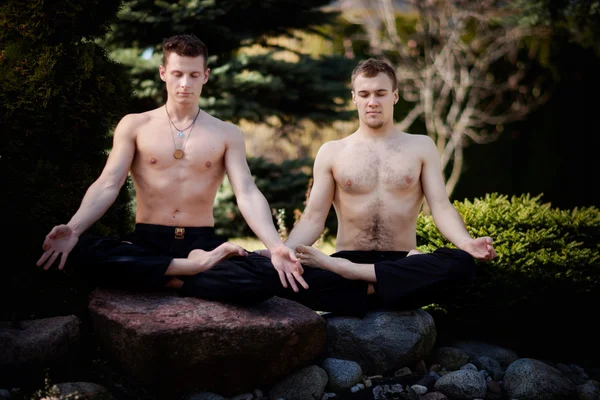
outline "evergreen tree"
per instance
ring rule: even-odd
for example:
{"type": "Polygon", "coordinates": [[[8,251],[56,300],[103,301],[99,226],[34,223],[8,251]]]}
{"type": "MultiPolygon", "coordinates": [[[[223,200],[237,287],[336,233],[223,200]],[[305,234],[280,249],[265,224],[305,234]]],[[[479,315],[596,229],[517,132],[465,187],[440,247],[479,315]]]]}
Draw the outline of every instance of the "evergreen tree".
{"type": "Polygon", "coordinates": [[[344,107],[349,97],[347,84],[354,61],[340,56],[323,56],[317,59],[301,51],[295,51],[281,40],[274,42],[273,37],[286,37],[293,41],[297,39],[297,31],[308,31],[327,36],[326,25],[334,21],[337,14],[323,10],[329,0],[285,0],[274,2],[253,0],[201,1],[158,2],[146,0],[127,0],[112,31],[105,39],[105,44],[115,58],[130,66],[138,99],[136,112],[159,106],[167,99],[156,69],[160,61],[160,45],[163,39],[177,33],[193,33],[207,44],[210,56],[211,78],[203,90],[201,107],[218,118],[234,122],[243,119],[254,122],[265,122],[277,127],[282,134],[293,132],[302,119],[310,119],[318,125],[355,116],[344,107]],[[261,49],[251,54],[239,48],[259,45],[261,49]]]}
{"type": "MultiPolygon", "coordinates": [[[[10,301],[2,301],[2,319],[24,318],[70,312],[82,302],[72,301],[74,295],[81,295],[73,285],[71,268],[65,274],[51,271],[43,272],[34,264],[41,255],[44,237],[54,225],[67,222],[79,206],[86,189],[100,174],[111,146],[110,131],[129,105],[132,91],[130,82],[123,67],[110,59],[105,50],[92,40],[106,34],[119,9],[120,0],[78,2],[74,0],[58,0],[54,2],[7,0],[0,7],[0,175],[5,189],[2,198],[2,210],[8,218],[4,253],[12,255],[12,261],[4,264],[3,293],[12,295],[10,301]]],[[[104,234],[119,234],[131,228],[128,189],[124,188],[117,202],[91,230],[104,234]]]]}

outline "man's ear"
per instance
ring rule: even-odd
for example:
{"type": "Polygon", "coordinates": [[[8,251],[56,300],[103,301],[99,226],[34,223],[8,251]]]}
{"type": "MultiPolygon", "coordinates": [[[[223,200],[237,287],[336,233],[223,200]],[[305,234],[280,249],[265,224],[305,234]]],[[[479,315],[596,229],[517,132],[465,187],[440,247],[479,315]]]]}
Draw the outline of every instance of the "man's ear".
{"type": "Polygon", "coordinates": [[[394,103],[395,105],[398,101],[399,99],[399,95],[398,90],[397,88],[394,92],[394,103]]]}
{"type": "Polygon", "coordinates": [[[356,100],[355,93],[354,91],[351,91],[352,100],[354,104],[356,104],[356,100]]]}
{"type": "Polygon", "coordinates": [[[204,74],[204,79],[203,84],[206,84],[208,80],[210,73],[210,68],[206,68],[206,70],[204,74]]]}
{"type": "Polygon", "coordinates": [[[166,78],[165,74],[166,72],[166,68],[162,65],[160,65],[159,68],[159,73],[161,80],[166,82],[166,78]]]}

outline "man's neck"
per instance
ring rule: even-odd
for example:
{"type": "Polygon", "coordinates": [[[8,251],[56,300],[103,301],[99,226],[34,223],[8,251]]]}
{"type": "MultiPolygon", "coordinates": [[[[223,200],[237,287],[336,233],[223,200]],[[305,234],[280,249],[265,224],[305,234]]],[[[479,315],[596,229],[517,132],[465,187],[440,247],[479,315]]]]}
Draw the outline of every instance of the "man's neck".
{"type": "Polygon", "coordinates": [[[389,138],[395,135],[399,132],[392,123],[388,123],[378,128],[372,128],[363,123],[361,123],[358,129],[355,134],[359,138],[363,139],[376,140],[380,140],[389,138]]]}
{"type": "Polygon", "coordinates": [[[170,116],[176,121],[191,120],[195,118],[197,114],[199,109],[199,105],[194,103],[179,103],[166,101],[168,102],[165,105],[170,116]]]}

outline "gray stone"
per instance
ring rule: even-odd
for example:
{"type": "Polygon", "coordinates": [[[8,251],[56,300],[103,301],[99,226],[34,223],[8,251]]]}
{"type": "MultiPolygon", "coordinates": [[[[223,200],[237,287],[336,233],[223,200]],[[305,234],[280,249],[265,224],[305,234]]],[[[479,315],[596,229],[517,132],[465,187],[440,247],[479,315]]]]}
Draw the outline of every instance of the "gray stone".
{"type": "Polygon", "coordinates": [[[411,389],[418,395],[423,395],[427,393],[428,389],[427,387],[420,385],[415,384],[411,386],[411,389]]]}
{"type": "Polygon", "coordinates": [[[478,370],[478,369],[475,365],[471,363],[466,363],[468,364],[465,364],[458,369],[463,370],[471,370],[477,372],[478,370]]]}
{"type": "Polygon", "coordinates": [[[328,381],[328,377],[326,372],[318,366],[313,365],[304,368],[286,377],[282,380],[276,383],[271,389],[268,396],[269,399],[302,400],[317,399],[321,399],[328,381]]]}
{"type": "Polygon", "coordinates": [[[443,393],[439,392],[429,392],[431,393],[427,393],[425,396],[421,397],[421,400],[447,400],[447,398],[443,393]]]}
{"type": "Polygon", "coordinates": [[[329,378],[328,382],[327,389],[333,392],[342,392],[351,388],[362,380],[363,376],[362,370],[360,366],[357,362],[346,360],[341,360],[332,358],[328,358],[323,361],[322,366],[329,378]]]}
{"type": "Polygon", "coordinates": [[[450,347],[439,347],[434,350],[432,356],[433,360],[443,367],[450,371],[454,371],[459,369],[463,366],[467,364],[469,360],[469,356],[465,352],[458,348],[450,347]]]}
{"type": "Polygon", "coordinates": [[[503,382],[504,388],[509,399],[517,398],[520,399],[527,399],[556,400],[572,398],[575,394],[575,385],[557,369],[538,360],[526,358],[522,358],[510,364],[505,373],[503,382]]]}
{"type": "Polygon", "coordinates": [[[433,390],[435,383],[439,377],[435,377],[430,375],[426,375],[422,377],[415,383],[418,385],[426,387],[429,391],[433,390]]]}
{"type": "Polygon", "coordinates": [[[327,316],[327,340],[325,352],[326,357],[357,361],[366,374],[379,374],[406,366],[411,366],[416,362],[427,357],[434,346],[437,335],[434,322],[430,314],[421,309],[410,311],[401,312],[383,311],[371,311],[363,318],[339,316],[327,316]]]}
{"type": "Polygon", "coordinates": [[[66,363],[76,356],[80,342],[80,321],[75,315],[21,321],[22,329],[12,328],[10,322],[0,321],[0,370],[24,369],[52,363],[66,363]]]}
{"type": "Polygon", "coordinates": [[[60,383],[55,385],[58,391],[57,393],[59,399],[96,400],[116,400],[116,398],[104,387],[95,383],[89,382],[69,382],[65,383],[60,383]]]}
{"type": "Polygon", "coordinates": [[[577,386],[576,391],[577,389],[577,400],[600,400],[600,386],[597,382],[591,381],[587,382],[577,386]]]}
{"type": "Polygon", "coordinates": [[[487,371],[492,378],[492,379],[497,381],[502,379],[504,373],[502,368],[499,362],[491,357],[483,356],[478,356],[472,361],[478,369],[487,371]]]}
{"type": "Polygon", "coordinates": [[[487,386],[485,378],[477,372],[470,370],[460,370],[456,371],[453,371],[446,374],[438,379],[434,386],[434,390],[441,392],[450,399],[472,399],[485,397],[487,386]]]}
{"type": "Polygon", "coordinates": [[[184,397],[184,400],[226,400],[226,398],[218,394],[210,392],[201,392],[199,393],[195,393],[188,395],[184,397]]]}
{"type": "Polygon", "coordinates": [[[506,368],[513,362],[519,359],[518,355],[512,350],[499,346],[477,341],[457,341],[451,345],[462,350],[471,358],[474,359],[478,356],[484,356],[492,358],[499,362],[502,368],[506,368]]]}

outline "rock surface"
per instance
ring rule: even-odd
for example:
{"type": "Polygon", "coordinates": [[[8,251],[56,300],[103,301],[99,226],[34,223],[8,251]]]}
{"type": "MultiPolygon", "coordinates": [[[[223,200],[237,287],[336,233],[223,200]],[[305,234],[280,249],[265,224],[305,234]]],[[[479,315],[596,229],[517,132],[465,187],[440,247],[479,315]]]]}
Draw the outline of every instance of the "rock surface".
{"type": "Polygon", "coordinates": [[[89,306],[96,334],[105,352],[136,384],[153,387],[170,395],[200,390],[218,393],[227,396],[251,390],[260,384],[269,384],[306,365],[323,351],[325,343],[325,320],[315,312],[295,302],[275,297],[258,305],[244,307],[166,293],[141,293],[102,289],[98,289],[91,294],[89,306]]]}

